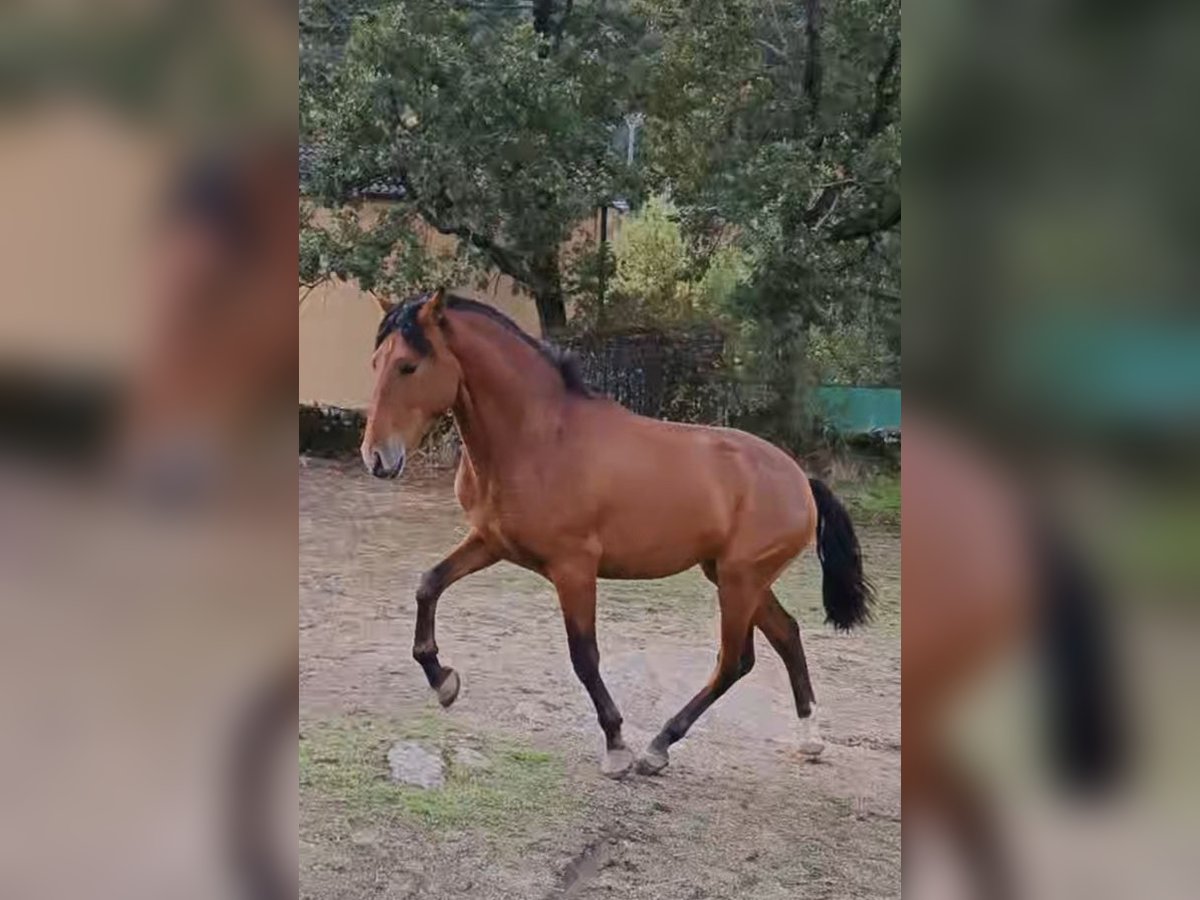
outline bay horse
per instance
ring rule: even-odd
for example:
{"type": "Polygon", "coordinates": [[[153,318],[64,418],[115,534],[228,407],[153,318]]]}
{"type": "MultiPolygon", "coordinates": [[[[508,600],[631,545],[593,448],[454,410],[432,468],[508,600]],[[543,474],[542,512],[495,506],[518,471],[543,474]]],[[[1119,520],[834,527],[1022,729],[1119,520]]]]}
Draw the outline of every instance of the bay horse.
{"type": "Polygon", "coordinates": [[[761,630],[786,665],[802,734],[800,750],[815,757],[824,749],[816,727],[815,700],[797,624],[772,592],[772,585],[792,559],[815,540],[823,571],[823,599],[828,621],[844,630],[867,621],[875,594],[863,574],[859,544],[847,512],[824,483],[807,477],[791,457],[762,439],[737,430],[672,423],[640,416],[587,390],[572,358],[532,338],[495,308],[439,290],[386,309],[371,361],[376,376],[360,454],[367,469],[378,478],[396,478],[437,417],[451,411],[464,446],[454,488],[471,527],[464,540],[419,580],[413,655],[444,708],[456,701],[460,677],[439,661],[434,622],[438,599],[457,580],[504,560],[538,573],[554,584],[561,607],[572,666],[592,699],[607,743],[601,772],[617,779],[634,767],[634,757],[622,738],[622,718],[602,679],[596,637],[596,579],[656,579],[698,566],[717,587],[721,620],[718,662],[708,682],[661,730],[636,762],[640,774],[656,774],[668,766],[668,748],[684,736],[697,718],[755,665],[753,627],[761,630]]]}

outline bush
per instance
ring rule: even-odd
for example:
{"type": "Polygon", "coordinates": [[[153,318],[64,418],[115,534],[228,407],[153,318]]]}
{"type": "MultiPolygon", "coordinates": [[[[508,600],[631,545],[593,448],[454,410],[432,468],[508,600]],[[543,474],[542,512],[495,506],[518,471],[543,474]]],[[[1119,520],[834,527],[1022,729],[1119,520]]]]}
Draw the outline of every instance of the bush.
{"type": "Polygon", "coordinates": [[[688,245],[671,202],[660,196],[651,198],[638,212],[626,218],[612,244],[578,250],[572,260],[567,285],[574,307],[573,324],[577,330],[607,331],[613,327],[659,327],[670,324],[687,324],[721,318],[732,294],[749,277],[750,269],[744,253],[732,246],[720,246],[701,255],[688,245]]]}
{"type": "Polygon", "coordinates": [[[871,313],[869,308],[861,306],[848,314],[826,309],[820,321],[809,324],[806,335],[806,356],[814,378],[821,384],[864,386],[892,384],[898,380],[898,360],[889,345],[883,325],[871,313]]]}

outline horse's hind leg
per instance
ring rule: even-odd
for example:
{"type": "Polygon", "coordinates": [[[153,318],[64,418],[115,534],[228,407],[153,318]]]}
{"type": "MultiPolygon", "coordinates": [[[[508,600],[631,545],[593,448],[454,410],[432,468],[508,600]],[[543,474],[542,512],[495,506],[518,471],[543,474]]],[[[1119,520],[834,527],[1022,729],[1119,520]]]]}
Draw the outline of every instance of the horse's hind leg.
{"type": "Polygon", "coordinates": [[[768,589],[755,617],[754,623],[764,634],[784,662],[789,676],[797,713],[801,721],[800,751],[811,757],[816,757],[824,750],[824,744],[819,735],[815,712],[815,700],[797,622],[780,603],[772,591],[768,589]]]}
{"type": "MultiPolygon", "coordinates": [[[[739,678],[749,673],[755,664],[755,652],[753,628],[748,632],[739,663],[739,678]]],[[[704,574],[713,585],[718,585],[716,561],[706,561],[701,563],[701,567],[704,574]]]]}
{"type": "Polygon", "coordinates": [[[750,579],[722,568],[718,578],[718,590],[721,613],[721,644],[716,668],[706,685],[674,716],[669,720],[647,748],[638,762],[638,771],[643,774],[654,774],[665,768],[669,761],[668,748],[683,737],[698,718],[739,679],[749,672],[754,662],[752,619],[761,594],[750,579]]]}
{"type": "MultiPolygon", "coordinates": [[[[747,675],[754,666],[754,629],[751,629],[746,636],[745,647],[742,648],[742,659],[738,660],[738,668],[741,668],[737,678],[747,675]]],[[[705,577],[714,584],[720,583],[716,579],[716,559],[709,559],[699,565],[705,577]]],[[[718,659],[720,659],[720,649],[718,649],[718,659]]]]}
{"type": "Polygon", "coordinates": [[[472,531],[445,559],[423,575],[416,596],[418,610],[414,638],[413,657],[421,666],[431,687],[436,690],[440,704],[448,708],[457,697],[460,683],[457,673],[451,668],[442,666],[438,659],[438,649],[435,638],[435,624],[437,603],[442,593],[452,584],[465,576],[494,564],[498,559],[486,546],[478,534],[472,531]]]}

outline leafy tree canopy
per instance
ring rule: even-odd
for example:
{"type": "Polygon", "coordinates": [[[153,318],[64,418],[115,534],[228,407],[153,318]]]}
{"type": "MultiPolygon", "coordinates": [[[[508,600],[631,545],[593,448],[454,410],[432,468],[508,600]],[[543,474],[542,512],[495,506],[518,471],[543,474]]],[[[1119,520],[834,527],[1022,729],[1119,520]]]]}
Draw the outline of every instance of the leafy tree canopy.
{"type": "Polygon", "coordinates": [[[340,19],[323,28],[335,40],[346,37],[339,49],[311,53],[303,127],[320,152],[312,181],[312,198],[334,208],[351,201],[362,187],[385,182],[403,191],[402,204],[437,231],[460,238],[463,251],[476,266],[503,271],[534,294],[544,326],[555,328],[566,322],[560,247],[581,221],[615,196],[631,193],[636,184],[612,137],[627,111],[641,68],[637,30],[623,13],[606,11],[602,4],[558,11],[548,18],[498,13],[496,6],[436,0],[408,0],[402,3],[368,4],[348,26],[340,19]]]}
{"type": "Polygon", "coordinates": [[[544,328],[562,326],[570,299],[586,314],[589,296],[644,290],[649,298],[678,300],[682,283],[689,309],[711,310],[735,322],[756,377],[774,383],[783,418],[795,403],[807,341],[822,360],[852,359],[877,382],[898,380],[900,219],[899,0],[649,0],[517,3],[420,0],[302,1],[302,130],[320,154],[312,179],[313,201],[340,210],[370,183],[397,184],[405,194],[395,213],[369,235],[349,227],[308,242],[308,276],[335,268],[388,290],[427,285],[431,268],[447,262],[427,259],[400,233],[417,220],[460,239],[460,265],[509,274],[536,297],[544,328]],[[600,205],[620,196],[638,206],[651,194],[670,204],[669,221],[647,226],[645,252],[670,256],[668,278],[649,259],[592,258],[560,252],[567,236],[600,205]],[[632,165],[627,163],[627,115],[642,117],[632,165]],[[365,256],[338,250],[346,242],[372,248],[365,256]],[[863,369],[864,339],[875,363],[863,369]]]}

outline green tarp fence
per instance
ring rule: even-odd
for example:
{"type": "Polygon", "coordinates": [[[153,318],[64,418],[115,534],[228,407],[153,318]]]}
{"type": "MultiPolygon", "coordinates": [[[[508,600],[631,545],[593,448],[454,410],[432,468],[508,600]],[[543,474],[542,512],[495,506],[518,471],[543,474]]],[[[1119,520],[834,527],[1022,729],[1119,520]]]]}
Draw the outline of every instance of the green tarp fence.
{"type": "Polygon", "coordinates": [[[814,410],[819,418],[835,431],[845,435],[884,434],[899,434],[901,417],[901,390],[896,388],[878,388],[835,386],[823,386],[814,389],[811,396],[814,410]]]}

